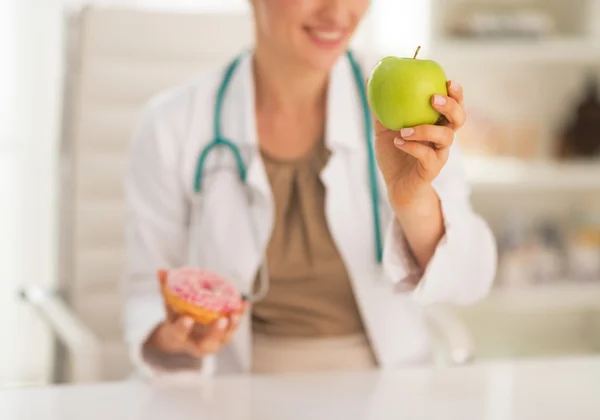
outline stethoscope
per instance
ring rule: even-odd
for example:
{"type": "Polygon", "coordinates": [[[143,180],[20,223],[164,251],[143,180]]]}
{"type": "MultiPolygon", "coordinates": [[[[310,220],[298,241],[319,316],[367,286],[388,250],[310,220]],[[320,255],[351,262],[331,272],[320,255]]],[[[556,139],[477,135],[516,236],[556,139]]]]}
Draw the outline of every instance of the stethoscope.
{"type": "MultiPolygon", "coordinates": [[[[381,231],[381,223],[379,211],[379,196],[377,180],[377,167],[375,157],[373,133],[373,125],[365,85],[365,79],[360,68],[349,50],[346,55],[350,63],[359,93],[363,111],[366,145],[368,153],[369,179],[372,206],[373,224],[375,236],[375,255],[378,263],[382,263],[383,253],[383,247],[381,231]]],[[[194,189],[197,194],[201,191],[204,167],[208,156],[216,147],[223,147],[228,148],[235,158],[238,174],[241,182],[247,187],[247,168],[244,162],[239,148],[236,144],[222,136],[221,125],[221,118],[224,99],[234,73],[241,61],[242,56],[238,56],[227,68],[218,90],[215,104],[213,126],[214,139],[202,150],[197,161],[194,183],[194,189]]],[[[265,257],[259,273],[259,290],[248,299],[252,302],[260,301],[268,294],[269,284],[268,263],[265,257]]],[[[259,247],[258,233],[254,227],[254,237],[259,247]]],[[[252,192],[248,192],[250,198],[252,192]]]]}

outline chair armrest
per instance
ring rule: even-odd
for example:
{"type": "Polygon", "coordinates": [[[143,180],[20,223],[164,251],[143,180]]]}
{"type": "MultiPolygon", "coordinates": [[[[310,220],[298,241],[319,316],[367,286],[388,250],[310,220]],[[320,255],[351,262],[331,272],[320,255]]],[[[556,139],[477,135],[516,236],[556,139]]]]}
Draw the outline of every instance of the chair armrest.
{"type": "Polygon", "coordinates": [[[438,360],[441,359],[443,363],[448,363],[454,365],[463,365],[472,362],[474,358],[474,348],[472,336],[464,323],[451,308],[436,306],[431,306],[426,308],[426,317],[434,336],[434,340],[437,345],[436,351],[438,360]]]}
{"type": "Polygon", "coordinates": [[[101,380],[101,343],[97,336],[75,315],[62,298],[37,286],[27,286],[21,290],[20,295],[23,300],[35,308],[57,337],[69,351],[72,382],[93,382],[101,380]]]}

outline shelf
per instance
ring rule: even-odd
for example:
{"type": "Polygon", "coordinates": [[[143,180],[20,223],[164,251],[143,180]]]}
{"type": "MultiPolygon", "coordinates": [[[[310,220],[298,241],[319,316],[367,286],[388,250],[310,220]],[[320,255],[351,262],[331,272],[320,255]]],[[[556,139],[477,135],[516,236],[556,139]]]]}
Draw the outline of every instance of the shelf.
{"type": "Polygon", "coordinates": [[[526,287],[522,288],[500,289],[493,290],[486,299],[475,306],[486,309],[496,309],[510,311],[522,311],[531,312],[565,310],[600,310],[600,282],[590,283],[564,282],[555,284],[526,287]]]}
{"type": "Polygon", "coordinates": [[[484,189],[535,190],[557,190],[561,189],[574,190],[600,190],[600,160],[561,162],[525,161],[507,158],[469,157],[465,156],[464,161],[467,178],[472,188],[478,190],[484,189]]]}
{"type": "Polygon", "coordinates": [[[555,61],[563,63],[571,62],[581,64],[600,64],[599,48],[586,39],[578,38],[558,38],[554,39],[510,39],[506,40],[482,39],[462,39],[442,40],[433,44],[429,55],[435,60],[444,61],[450,61],[457,60],[461,62],[468,61],[475,62],[487,61],[518,62],[542,62],[555,61]]]}

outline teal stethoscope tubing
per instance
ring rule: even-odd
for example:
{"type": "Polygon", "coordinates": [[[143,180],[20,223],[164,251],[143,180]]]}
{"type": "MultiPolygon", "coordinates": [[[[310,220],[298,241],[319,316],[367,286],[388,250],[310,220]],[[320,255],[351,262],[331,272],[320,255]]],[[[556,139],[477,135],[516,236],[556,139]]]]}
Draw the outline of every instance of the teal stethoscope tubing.
{"type": "MultiPolygon", "coordinates": [[[[373,218],[373,225],[375,236],[375,251],[377,262],[381,264],[383,256],[383,243],[381,231],[381,221],[379,211],[379,195],[377,177],[377,170],[374,147],[373,124],[367,97],[365,82],[362,72],[351,52],[349,50],[346,54],[351,66],[362,104],[367,152],[368,152],[369,178],[373,218]]],[[[198,158],[195,175],[194,186],[196,194],[201,191],[204,166],[207,158],[211,151],[217,147],[222,146],[228,148],[235,157],[239,177],[242,183],[246,184],[247,171],[238,146],[222,136],[221,127],[221,119],[224,99],[231,80],[241,60],[241,55],[228,66],[218,90],[215,105],[213,126],[214,140],[203,149],[198,158]]]]}

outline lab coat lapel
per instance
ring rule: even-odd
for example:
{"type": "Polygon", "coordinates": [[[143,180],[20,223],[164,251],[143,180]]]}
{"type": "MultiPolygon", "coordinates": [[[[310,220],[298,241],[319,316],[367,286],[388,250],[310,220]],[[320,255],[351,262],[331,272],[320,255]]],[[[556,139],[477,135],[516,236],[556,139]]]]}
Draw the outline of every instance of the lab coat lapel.
{"type": "Polygon", "coordinates": [[[263,161],[260,154],[260,147],[258,139],[258,134],[256,122],[255,95],[254,84],[253,80],[254,76],[252,64],[252,56],[248,55],[244,64],[243,75],[244,100],[243,104],[244,108],[244,129],[245,143],[249,145],[252,151],[248,169],[247,181],[248,185],[253,192],[255,198],[260,198],[268,201],[271,197],[271,191],[270,186],[263,161]]]}
{"type": "MultiPolygon", "coordinates": [[[[379,279],[382,273],[381,265],[377,263],[368,164],[367,140],[365,134],[363,107],[349,61],[345,57],[334,68],[330,83],[326,137],[326,142],[332,153],[330,160],[322,173],[322,180],[326,188],[326,214],[330,231],[347,268],[353,291],[368,335],[380,362],[385,365],[381,345],[390,342],[387,332],[378,328],[383,314],[397,313],[389,310],[399,305],[390,303],[391,294],[379,279]]],[[[380,211],[385,230],[387,218],[384,211],[380,211]]]]}
{"type": "Polygon", "coordinates": [[[244,135],[246,144],[250,146],[251,151],[248,165],[247,184],[247,192],[252,216],[255,222],[257,241],[256,249],[258,253],[257,257],[257,268],[264,257],[273,226],[274,214],[274,201],[269,181],[260,151],[256,121],[255,96],[253,77],[252,56],[248,55],[243,72],[244,102],[244,111],[243,115],[245,131],[244,135]]]}
{"type": "MultiPolygon", "coordinates": [[[[245,240],[241,247],[243,255],[238,256],[245,262],[239,270],[243,269],[245,274],[241,284],[237,286],[244,292],[249,293],[252,289],[256,272],[262,263],[272,228],[274,214],[272,194],[264,165],[260,153],[256,124],[255,100],[252,65],[252,54],[247,54],[243,59],[232,82],[228,95],[230,99],[229,106],[235,108],[235,114],[223,124],[235,135],[234,139],[242,151],[244,161],[247,166],[247,173],[244,202],[240,211],[240,217],[246,217],[248,221],[244,222],[245,240]]],[[[248,313],[242,320],[237,332],[233,337],[231,349],[237,361],[244,371],[248,371],[251,367],[251,319],[248,313]]],[[[231,237],[227,239],[234,247],[243,239],[240,231],[231,231],[231,237]]],[[[230,261],[231,265],[237,265],[238,261],[230,261]]]]}
{"type": "MultiPolygon", "coordinates": [[[[366,143],[364,132],[364,121],[362,106],[353,74],[348,59],[344,56],[338,61],[331,73],[328,97],[326,133],[326,144],[331,153],[330,159],[320,176],[327,190],[326,213],[330,230],[340,252],[347,263],[359,256],[359,261],[364,259],[365,240],[369,241],[373,235],[370,228],[371,214],[368,197],[364,195],[366,183],[368,181],[366,143]]],[[[368,250],[373,250],[375,246],[371,246],[368,250]]]]}

